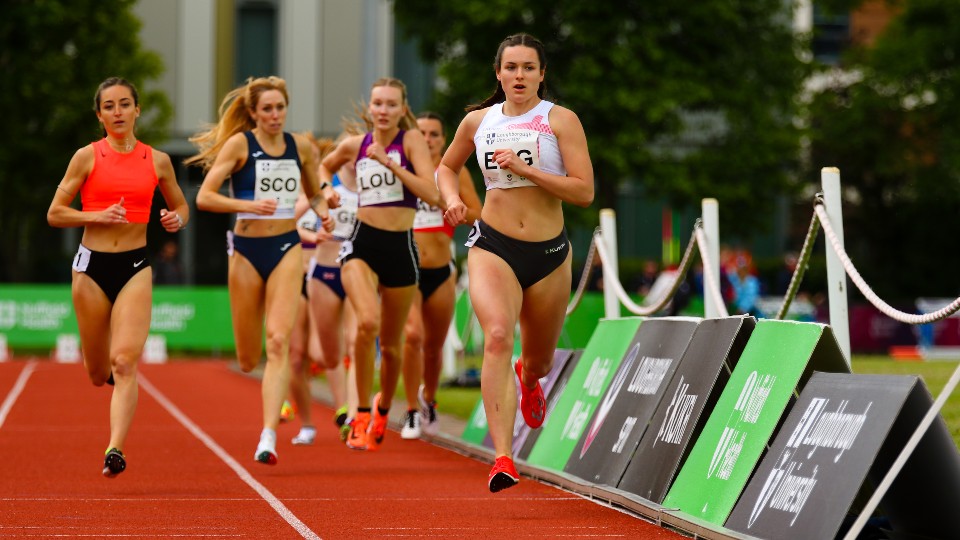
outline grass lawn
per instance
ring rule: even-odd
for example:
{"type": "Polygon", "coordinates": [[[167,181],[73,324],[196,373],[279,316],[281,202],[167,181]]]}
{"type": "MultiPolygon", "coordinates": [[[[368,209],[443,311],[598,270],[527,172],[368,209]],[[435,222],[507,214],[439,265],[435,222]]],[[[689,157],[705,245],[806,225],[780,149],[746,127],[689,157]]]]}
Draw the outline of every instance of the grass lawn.
{"type": "MultiPolygon", "coordinates": [[[[886,356],[876,356],[853,355],[853,373],[897,375],[919,375],[925,384],[935,400],[957,367],[957,362],[924,362],[896,361],[886,356]]],[[[480,388],[447,387],[442,386],[438,393],[438,401],[443,412],[467,420],[480,397],[480,388]]],[[[941,415],[945,420],[955,442],[960,448],[960,388],[954,390],[941,411],[941,415]]],[[[468,358],[466,364],[470,366],[480,366],[480,358],[468,358]]]]}
{"type": "MultiPolygon", "coordinates": [[[[854,355],[853,360],[853,373],[897,375],[919,375],[935,400],[957,367],[957,362],[944,362],[932,361],[928,362],[896,361],[886,356],[862,356],[854,355]]],[[[944,419],[956,444],[960,447],[960,388],[956,388],[952,393],[941,410],[941,415],[944,419]]]]}

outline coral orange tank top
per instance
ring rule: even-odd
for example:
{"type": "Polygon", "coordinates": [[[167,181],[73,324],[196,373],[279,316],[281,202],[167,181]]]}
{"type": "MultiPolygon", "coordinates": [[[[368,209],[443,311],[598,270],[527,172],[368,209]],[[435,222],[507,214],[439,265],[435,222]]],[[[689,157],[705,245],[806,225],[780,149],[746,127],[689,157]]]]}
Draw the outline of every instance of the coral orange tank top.
{"type": "Polygon", "coordinates": [[[95,158],[93,169],[80,190],[83,211],[101,211],[118,202],[123,198],[128,221],[134,223],[148,223],[154,192],[159,182],[154,165],[151,147],[138,141],[132,152],[124,154],[114,151],[105,138],[93,143],[95,158]]]}

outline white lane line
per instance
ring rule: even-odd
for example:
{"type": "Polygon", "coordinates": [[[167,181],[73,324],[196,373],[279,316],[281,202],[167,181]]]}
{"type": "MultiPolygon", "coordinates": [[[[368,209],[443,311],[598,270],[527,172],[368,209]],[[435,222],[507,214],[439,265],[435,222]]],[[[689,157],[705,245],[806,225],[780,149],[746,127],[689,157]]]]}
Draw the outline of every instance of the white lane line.
{"type": "Polygon", "coordinates": [[[216,455],[259,495],[304,538],[320,540],[320,537],[301,521],[275,496],[264,486],[253,478],[253,476],[220,446],[161,393],[143,374],[139,372],[138,377],[141,386],[155,399],[175,418],[216,455]]]}
{"type": "Polygon", "coordinates": [[[35,361],[29,361],[21,372],[13,387],[0,408],[0,427],[1,429],[11,409],[26,385],[27,381],[37,366],[35,361]]]}

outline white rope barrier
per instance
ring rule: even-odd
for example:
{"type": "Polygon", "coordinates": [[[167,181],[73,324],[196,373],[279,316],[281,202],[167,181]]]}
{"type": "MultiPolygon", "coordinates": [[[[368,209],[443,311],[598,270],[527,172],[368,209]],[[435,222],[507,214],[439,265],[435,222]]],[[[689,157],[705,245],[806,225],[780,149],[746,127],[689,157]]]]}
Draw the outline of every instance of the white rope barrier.
{"type": "MultiPolygon", "coordinates": [[[[619,301],[631,312],[637,315],[647,316],[655,313],[662,309],[664,302],[655,304],[648,306],[641,306],[635,303],[629,296],[624,289],[619,279],[610,280],[614,286],[614,290],[619,301]]],[[[602,263],[604,267],[609,267],[609,256],[606,250],[604,243],[600,238],[600,233],[596,233],[594,237],[594,244],[595,244],[602,263]]]]}
{"type": "Polygon", "coordinates": [[[943,319],[960,310],[960,296],[947,306],[935,312],[920,315],[907,313],[897,310],[878,297],[866,283],[852,263],[839,241],[831,225],[825,209],[822,203],[818,201],[814,208],[819,219],[825,235],[831,246],[841,261],[846,272],[867,300],[883,313],[898,321],[910,324],[925,324],[943,319]]]}
{"type": "Polygon", "coordinates": [[[709,253],[706,235],[702,228],[696,227],[695,232],[700,255],[704,270],[704,295],[710,294],[712,298],[720,317],[728,317],[729,315],[726,305],[723,299],[719,284],[716,280],[714,274],[707,269],[713,268],[709,253]]]}

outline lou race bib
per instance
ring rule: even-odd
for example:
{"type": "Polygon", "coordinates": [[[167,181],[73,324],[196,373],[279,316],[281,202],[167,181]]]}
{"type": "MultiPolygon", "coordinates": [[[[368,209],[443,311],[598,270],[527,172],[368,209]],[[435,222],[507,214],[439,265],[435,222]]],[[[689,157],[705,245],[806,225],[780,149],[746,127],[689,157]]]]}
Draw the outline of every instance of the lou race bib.
{"type": "MultiPolygon", "coordinates": [[[[401,180],[383,164],[371,158],[364,158],[357,161],[356,166],[356,174],[359,191],[359,207],[403,201],[403,186],[401,180]]],[[[400,156],[394,152],[389,152],[388,157],[396,163],[400,165],[400,156]]]]}

